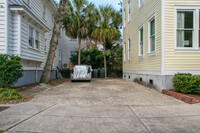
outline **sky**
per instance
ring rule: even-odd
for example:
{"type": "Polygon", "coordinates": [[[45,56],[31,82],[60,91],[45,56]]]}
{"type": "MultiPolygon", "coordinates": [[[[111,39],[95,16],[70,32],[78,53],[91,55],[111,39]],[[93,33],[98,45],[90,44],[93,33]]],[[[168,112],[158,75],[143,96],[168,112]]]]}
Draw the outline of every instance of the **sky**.
{"type": "MultiPolygon", "coordinates": [[[[118,9],[119,11],[120,7],[118,4],[120,0],[88,0],[88,2],[91,2],[95,4],[96,6],[109,4],[113,6],[117,11],[118,9]]],[[[61,0],[54,0],[58,2],[61,0]]]]}

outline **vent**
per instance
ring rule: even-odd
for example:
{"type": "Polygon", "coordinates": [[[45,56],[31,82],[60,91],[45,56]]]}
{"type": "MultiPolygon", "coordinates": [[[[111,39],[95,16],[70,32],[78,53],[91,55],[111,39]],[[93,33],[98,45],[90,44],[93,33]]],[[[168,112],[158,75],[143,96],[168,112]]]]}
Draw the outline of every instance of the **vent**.
{"type": "Polygon", "coordinates": [[[126,78],[126,75],[124,75],[124,78],[126,78]]]}
{"type": "Polygon", "coordinates": [[[149,80],[150,85],[153,85],[153,80],[149,80]]]}
{"type": "Polygon", "coordinates": [[[140,78],[140,82],[142,82],[142,78],[140,78]]]}
{"type": "Polygon", "coordinates": [[[130,80],[130,75],[129,78],[130,80]]]}

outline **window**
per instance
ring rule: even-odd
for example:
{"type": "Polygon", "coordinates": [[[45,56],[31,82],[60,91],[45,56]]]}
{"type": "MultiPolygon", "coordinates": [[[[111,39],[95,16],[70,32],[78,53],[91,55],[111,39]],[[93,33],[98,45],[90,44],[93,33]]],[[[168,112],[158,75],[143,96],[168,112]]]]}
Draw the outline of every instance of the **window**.
{"type": "Polygon", "coordinates": [[[143,50],[144,52],[143,47],[144,47],[143,44],[143,35],[144,31],[143,33],[143,28],[142,26],[139,30],[139,56],[143,56],[143,50]]]}
{"type": "Polygon", "coordinates": [[[128,60],[130,60],[131,50],[131,39],[129,37],[128,42],[128,60]]]}
{"type": "Polygon", "coordinates": [[[45,42],[44,51],[47,52],[47,39],[45,39],[45,42]]]}
{"type": "Polygon", "coordinates": [[[43,13],[43,17],[46,21],[46,10],[47,10],[45,5],[44,4],[43,13]]]}
{"type": "Polygon", "coordinates": [[[34,47],[34,37],[33,39],[34,31],[33,33],[34,29],[30,26],[29,27],[29,47],[30,45],[33,49],[34,47]]]}
{"type": "Polygon", "coordinates": [[[30,4],[31,0],[24,0],[25,3],[30,6],[30,4]]]}
{"type": "Polygon", "coordinates": [[[150,20],[149,21],[149,53],[155,52],[155,16],[152,16],[150,20]]]}
{"type": "Polygon", "coordinates": [[[36,29],[35,32],[35,48],[38,49],[40,48],[40,36],[38,31],[36,29]]]}
{"type": "Polygon", "coordinates": [[[177,47],[193,47],[193,42],[194,26],[194,11],[178,11],[177,14],[177,47]]]}
{"type": "Polygon", "coordinates": [[[124,43],[124,61],[126,61],[126,43],[124,43]]]}
{"type": "Polygon", "coordinates": [[[62,52],[60,48],[58,52],[59,54],[59,61],[61,61],[62,57],[62,52]]]}
{"type": "Polygon", "coordinates": [[[199,12],[199,48],[200,46],[200,10],[199,12]]]}
{"type": "Polygon", "coordinates": [[[130,0],[128,2],[128,23],[130,21],[130,17],[131,9],[131,5],[130,0]]]}
{"type": "Polygon", "coordinates": [[[139,5],[139,9],[140,8],[143,6],[144,2],[144,0],[138,0],[139,2],[138,1],[139,5]]]}
{"type": "Polygon", "coordinates": [[[124,27],[126,27],[126,9],[124,7],[124,27]]]}

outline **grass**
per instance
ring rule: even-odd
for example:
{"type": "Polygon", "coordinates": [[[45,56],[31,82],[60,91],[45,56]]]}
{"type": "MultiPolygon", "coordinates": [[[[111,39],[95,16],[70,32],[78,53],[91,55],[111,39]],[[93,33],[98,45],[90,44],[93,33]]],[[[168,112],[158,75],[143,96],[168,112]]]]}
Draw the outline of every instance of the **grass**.
{"type": "Polygon", "coordinates": [[[12,89],[8,89],[0,88],[0,102],[2,103],[6,103],[8,101],[13,100],[17,100],[22,98],[23,96],[17,91],[12,89]]]}
{"type": "Polygon", "coordinates": [[[67,79],[63,78],[65,79],[57,79],[50,81],[50,85],[54,86],[54,87],[64,83],[70,80],[71,79],[67,79]]]}
{"type": "Polygon", "coordinates": [[[60,85],[62,83],[55,82],[51,82],[50,85],[55,86],[53,87],[60,85]]]}

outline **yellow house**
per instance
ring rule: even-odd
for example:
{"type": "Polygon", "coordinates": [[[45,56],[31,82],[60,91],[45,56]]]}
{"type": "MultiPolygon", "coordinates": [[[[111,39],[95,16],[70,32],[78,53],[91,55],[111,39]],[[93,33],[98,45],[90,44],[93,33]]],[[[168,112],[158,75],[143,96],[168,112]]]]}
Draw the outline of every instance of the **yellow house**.
{"type": "Polygon", "coordinates": [[[163,88],[164,89],[173,89],[172,81],[174,74],[179,72],[184,73],[191,73],[196,75],[200,75],[200,0],[123,0],[123,45],[124,49],[123,54],[124,55],[123,60],[124,66],[123,71],[123,75],[124,79],[141,82],[142,84],[154,86],[152,87],[161,92],[163,88]]]}

